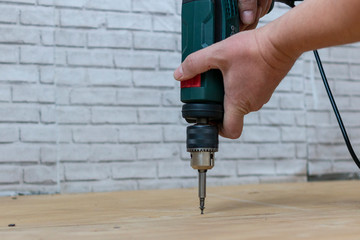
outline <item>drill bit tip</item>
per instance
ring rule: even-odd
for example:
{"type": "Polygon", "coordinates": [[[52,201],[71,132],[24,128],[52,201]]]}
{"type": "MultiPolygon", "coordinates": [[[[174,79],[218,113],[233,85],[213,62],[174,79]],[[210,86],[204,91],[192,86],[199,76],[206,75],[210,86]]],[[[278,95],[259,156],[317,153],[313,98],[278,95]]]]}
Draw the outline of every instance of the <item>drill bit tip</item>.
{"type": "Polygon", "coordinates": [[[202,215],[205,208],[204,204],[205,206],[205,198],[200,198],[200,207],[201,213],[202,215]]]}

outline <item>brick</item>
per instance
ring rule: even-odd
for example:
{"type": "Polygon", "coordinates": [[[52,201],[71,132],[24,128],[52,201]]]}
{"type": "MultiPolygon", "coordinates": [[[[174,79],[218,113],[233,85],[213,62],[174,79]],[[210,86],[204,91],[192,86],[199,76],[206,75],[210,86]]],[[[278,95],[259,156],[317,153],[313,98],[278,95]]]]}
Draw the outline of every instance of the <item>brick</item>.
{"type": "Polygon", "coordinates": [[[105,17],[102,13],[96,12],[83,11],[75,10],[61,10],[60,15],[60,22],[61,26],[66,27],[71,27],[92,28],[98,28],[105,24],[105,17]]]}
{"type": "Polygon", "coordinates": [[[9,102],[11,99],[11,88],[9,87],[1,86],[0,91],[0,102],[9,102]]]}
{"type": "Polygon", "coordinates": [[[107,107],[109,108],[101,107],[97,107],[92,109],[92,116],[91,114],[92,123],[101,124],[117,124],[132,123],[136,123],[137,121],[137,113],[136,109],[131,108],[117,107],[107,107]]]}
{"type": "Polygon", "coordinates": [[[131,0],[114,1],[112,0],[87,0],[85,7],[89,9],[101,10],[116,11],[130,11],[131,9],[131,0]]]}
{"type": "Polygon", "coordinates": [[[152,22],[151,16],[147,15],[140,14],[126,13],[109,13],[107,16],[107,25],[109,29],[116,29],[137,30],[144,30],[148,31],[151,30],[151,26],[152,22]]]}
{"type": "Polygon", "coordinates": [[[38,7],[35,9],[31,9],[21,10],[20,15],[20,23],[26,25],[47,26],[54,26],[57,24],[58,20],[57,12],[53,10],[55,9],[49,8],[38,7]]]}
{"type": "Polygon", "coordinates": [[[160,142],[162,139],[162,131],[160,126],[153,126],[149,125],[145,126],[138,125],[134,126],[120,126],[119,129],[119,141],[122,143],[136,143],[140,142],[144,143],[149,142],[160,142]]]}
{"type": "Polygon", "coordinates": [[[55,184],[57,181],[57,176],[56,167],[52,166],[34,166],[30,167],[26,167],[24,170],[24,183],[41,184],[55,184]]]}
{"type": "Polygon", "coordinates": [[[288,127],[285,127],[281,128],[281,137],[282,141],[287,142],[305,142],[307,138],[306,133],[306,128],[288,127]]]}
{"type": "Polygon", "coordinates": [[[56,95],[57,93],[56,99],[56,103],[59,105],[69,105],[70,103],[70,97],[71,89],[70,87],[66,87],[58,85],[57,84],[56,95]]]}
{"type": "Polygon", "coordinates": [[[133,6],[133,11],[159,13],[167,13],[167,14],[171,13],[175,13],[175,2],[172,0],[164,0],[160,2],[156,0],[137,0],[135,5],[134,3],[133,6]]]}
{"type": "Polygon", "coordinates": [[[165,106],[179,107],[183,105],[183,104],[180,100],[180,89],[173,89],[175,90],[167,91],[162,91],[162,104],[165,106]]]}
{"type": "Polygon", "coordinates": [[[118,68],[123,68],[128,69],[126,68],[133,69],[155,69],[158,64],[158,57],[154,54],[152,52],[152,54],[144,52],[138,53],[140,52],[128,53],[130,52],[126,52],[122,53],[116,54],[114,56],[115,66],[118,68]]]}
{"type": "Polygon", "coordinates": [[[58,147],[58,157],[59,161],[64,162],[73,161],[80,162],[80,161],[84,162],[89,160],[90,154],[90,147],[89,145],[77,144],[60,144],[58,147]]]}
{"type": "Polygon", "coordinates": [[[0,63],[17,63],[19,58],[19,51],[18,47],[6,46],[0,46],[0,63]]]}
{"type": "Polygon", "coordinates": [[[122,163],[116,164],[111,167],[112,177],[114,179],[137,179],[156,178],[157,176],[157,166],[156,162],[137,162],[135,163],[122,163]]]}
{"type": "Polygon", "coordinates": [[[208,176],[215,177],[235,177],[237,173],[236,174],[237,168],[236,170],[237,162],[238,161],[215,161],[215,167],[210,171],[208,176]]]}
{"type": "Polygon", "coordinates": [[[0,162],[6,162],[11,163],[16,162],[37,163],[40,159],[40,150],[38,146],[32,146],[20,144],[13,144],[9,145],[0,145],[0,162]]]}
{"type": "Polygon", "coordinates": [[[76,30],[77,31],[71,30],[64,30],[60,29],[60,30],[55,31],[55,43],[57,46],[76,47],[82,47],[86,46],[86,34],[83,32],[76,30]]]}
{"type": "Polygon", "coordinates": [[[95,48],[131,48],[132,44],[132,36],[131,32],[127,31],[120,32],[118,31],[115,33],[102,32],[94,33],[89,33],[88,36],[88,47],[95,48]]]}
{"type": "Polygon", "coordinates": [[[349,158],[349,154],[345,145],[341,144],[342,145],[334,145],[314,144],[309,144],[308,148],[309,158],[311,160],[344,160],[349,158]]]}
{"type": "Polygon", "coordinates": [[[329,126],[330,124],[330,112],[319,112],[321,111],[315,112],[308,112],[310,111],[306,112],[306,122],[307,126],[318,126],[316,127],[323,126],[329,126]]]}
{"type": "Polygon", "coordinates": [[[40,112],[40,118],[42,123],[55,123],[56,119],[56,115],[55,106],[42,106],[40,112]]]}
{"type": "Polygon", "coordinates": [[[303,143],[297,143],[296,146],[296,157],[300,159],[308,159],[307,147],[307,143],[301,144],[303,143]]]}
{"type": "Polygon", "coordinates": [[[48,86],[28,85],[25,85],[21,86],[14,86],[13,89],[13,94],[12,98],[14,102],[30,102],[49,103],[54,103],[55,101],[55,87],[53,86],[48,86]]]}
{"type": "Polygon", "coordinates": [[[262,184],[265,183],[281,183],[298,182],[305,182],[307,181],[307,177],[305,176],[298,176],[285,175],[281,176],[260,176],[259,179],[260,181],[258,182],[262,184]]]}
{"type": "Polygon", "coordinates": [[[58,106],[56,109],[56,114],[57,122],[60,124],[86,124],[90,122],[90,110],[87,108],[82,107],[64,106],[58,106]]]}
{"type": "Polygon", "coordinates": [[[87,0],[75,0],[77,1],[69,0],[38,0],[39,5],[53,6],[60,7],[65,7],[78,8],[82,8],[85,4],[87,0]]]}
{"type": "Polygon", "coordinates": [[[176,44],[174,36],[170,34],[156,33],[151,33],[135,32],[134,35],[134,47],[135,49],[156,50],[176,50],[176,44]]]}
{"type": "Polygon", "coordinates": [[[136,160],[136,149],[134,145],[123,145],[125,144],[117,145],[119,144],[113,145],[106,145],[102,144],[100,145],[96,145],[92,144],[91,146],[90,153],[90,160],[93,161],[101,161],[105,162],[112,161],[116,162],[119,161],[131,161],[136,160]]]}
{"type": "Polygon", "coordinates": [[[259,113],[257,112],[252,112],[248,114],[244,117],[244,126],[251,125],[259,125],[260,123],[259,117],[259,113]]]}
{"type": "Polygon", "coordinates": [[[159,63],[160,69],[169,69],[173,71],[175,69],[180,65],[181,61],[181,54],[179,53],[164,53],[160,54],[160,59],[159,63]]]}
{"type": "MultiPolygon", "coordinates": [[[[318,97],[314,98],[313,96],[307,96],[305,99],[305,103],[306,109],[307,111],[312,110],[316,111],[319,110],[324,110],[328,111],[331,109],[331,105],[328,97],[318,97]]],[[[344,97],[338,96],[337,95],[335,99],[337,104],[341,110],[354,109],[358,109],[356,108],[351,106],[350,100],[349,96],[342,96],[344,97]]]]}
{"type": "Polygon", "coordinates": [[[153,29],[156,31],[167,32],[171,32],[180,33],[181,29],[181,20],[180,16],[154,16],[153,21],[153,29]]]}
{"type": "Polygon", "coordinates": [[[13,184],[20,183],[21,181],[21,170],[19,167],[11,166],[1,166],[0,171],[0,183],[3,184],[13,184]]]}
{"type": "Polygon", "coordinates": [[[127,70],[123,70],[115,69],[117,70],[109,69],[88,69],[88,80],[89,84],[97,86],[122,86],[127,87],[132,85],[132,75],[131,71],[127,70]]]}
{"type": "Polygon", "coordinates": [[[309,161],[308,166],[309,164],[308,170],[309,168],[309,175],[311,176],[318,175],[329,174],[333,173],[332,166],[332,162],[330,161],[309,161]]]}
{"type": "Polygon", "coordinates": [[[11,106],[1,106],[0,109],[0,122],[4,122],[31,123],[37,123],[39,120],[39,109],[36,107],[22,107],[13,105],[11,106]]]}
{"type": "Polygon", "coordinates": [[[52,30],[42,30],[40,34],[40,39],[42,44],[46,46],[53,46],[55,42],[54,33],[56,31],[52,30]]]}
{"type": "Polygon", "coordinates": [[[53,64],[54,62],[54,52],[52,48],[34,47],[21,47],[21,52],[20,63],[26,63],[45,64],[53,64]]]}
{"type": "Polygon", "coordinates": [[[0,31],[0,43],[22,44],[35,44],[39,43],[40,38],[40,34],[38,30],[23,28],[24,27],[20,28],[1,28],[0,31]]]}
{"type": "Polygon", "coordinates": [[[75,104],[96,105],[101,105],[105,104],[108,105],[112,105],[116,103],[116,93],[114,89],[76,89],[71,92],[70,98],[71,102],[71,103],[75,104]]]}
{"type": "Polygon", "coordinates": [[[29,126],[25,127],[22,127],[20,131],[20,137],[22,142],[43,143],[55,143],[57,140],[57,129],[53,126],[29,126]]]}
{"type": "Polygon", "coordinates": [[[127,89],[121,89],[117,91],[117,104],[126,105],[131,105],[152,106],[156,106],[161,104],[161,94],[159,91],[155,90],[150,90],[146,89],[140,90],[135,89],[131,90],[127,89]]]}
{"type": "Polygon", "coordinates": [[[85,52],[69,52],[68,55],[68,61],[69,65],[74,66],[95,67],[109,67],[113,66],[113,62],[112,57],[110,53],[102,52],[96,52],[89,51],[85,52]]]}
{"type": "Polygon", "coordinates": [[[55,48],[54,53],[55,51],[55,62],[57,66],[63,66],[67,64],[67,58],[65,50],[61,49],[55,48]]]}
{"type": "Polygon", "coordinates": [[[149,71],[134,71],[133,73],[133,77],[134,85],[138,87],[173,87],[176,83],[174,79],[173,78],[173,72],[168,71],[164,72],[163,71],[159,72],[149,71]]]}
{"type": "Polygon", "coordinates": [[[164,135],[164,141],[167,142],[185,142],[186,138],[186,127],[184,126],[172,125],[168,125],[163,127],[164,135]]]}
{"type": "Polygon", "coordinates": [[[53,66],[42,66],[44,67],[40,67],[40,82],[46,84],[50,84],[54,83],[55,77],[55,67],[53,66]]]}
{"type": "Polygon", "coordinates": [[[183,178],[188,177],[186,178],[192,177],[192,178],[196,177],[196,174],[194,174],[194,170],[190,167],[188,162],[182,162],[178,161],[174,162],[169,161],[167,162],[160,162],[158,168],[158,172],[159,178],[183,178]]]}
{"type": "MultiPolygon", "coordinates": [[[[338,64],[330,63],[323,63],[323,66],[326,73],[329,77],[337,79],[347,79],[350,77],[350,73],[348,64],[342,64],[336,63],[338,64]]],[[[315,68],[315,74],[320,74],[317,68],[315,68]]]]}
{"type": "Polygon", "coordinates": [[[73,130],[73,137],[75,142],[78,143],[116,143],[118,139],[118,134],[117,129],[116,129],[112,127],[80,127],[73,130]]]}
{"type": "Polygon", "coordinates": [[[137,190],[138,188],[138,180],[121,180],[117,181],[111,180],[103,180],[101,181],[91,182],[91,191],[96,192],[103,192],[126,191],[137,190]]]}
{"type": "Polygon", "coordinates": [[[276,170],[276,174],[283,175],[306,175],[307,173],[307,161],[305,160],[295,160],[291,159],[293,160],[280,160],[275,162],[276,170]]]}
{"type": "Polygon", "coordinates": [[[41,147],[40,150],[40,157],[41,163],[44,163],[49,164],[49,163],[53,164],[57,163],[58,157],[58,147],[56,146],[47,146],[45,147],[41,147]]]}
{"type": "Polygon", "coordinates": [[[139,118],[139,123],[152,124],[157,123],[166,124],[173,123],[177,123],[180,117],[180,111],[176,109],[175,110],[171,109],[148,108],[147,108],[145,109],[140,109],[138,110],[139,118]]]}
{"type": "Polygon", "coordinates": [[[278,128],[274,127],[257,127],[249,126],[246,128],[244,128],[242,135],[242,139],[246,142],[276,142],[280,141],[280,132],[278,128]]]}
{"type": "Polygon", "coordinates": [[[332,127],[319,127],[307,128],[307,141],[310,143],[318,144],[323,143],[343,143],[343,138],[340,129],[336,126],[332,127]]]}
{"type": "Polygon", "coordinates": [[[61,193],[87,193],[92,191],[91,186],[89,181],[71,182],[64,182],[64,181],[60,183],[61,191],[61,193]]]}
{"type": "MultiPolygon", "coordinates": [[[[166,189],[183,188],[183,183],[185,180],[186,179],[182,179],[182,181],[179,181],[179,179],[146,179],[144,180],[137,180],[137,181],[139,184],[139,189],[144,189],[148,190],[149,189],[166,189]]],[[[193,181],[193,179],[190,180],[193,181]]]]}
{"type": "Polygon", "coordinates": [[[289,125],[294,125],[295,121],[294,113],[290,111],[274,111],[262,110],[264,111],[260,111],[260,123],[263,125],[284,126],[289,125]]]}
{"type": "Polygon", "coordinates": [[[216,157],[222,159],[231,159],[235,160],[242,159],[252,159],[257,158],[258,154],[257,151],[257,147],[255,144],[251,144],[237,143],[238,144],[232,143],[220,143],[219,149],[219,153],[216,154],[216,157]]]}
{"type": "Polygon", "coordinates": [[[5,65],[0,65],[0,73],[1,71],[0,78],[0,82],[22,82],[33,83],[38,81],[39,77],[38,68],[35,66],[25,66],[5,65]]]}
{"type": "Polygon", "coordinates": [[[139,160],[143,160],[162,159],[172,159],[176,158],[179,154],[177,145],[173,144],[141,144],[137,146],[137,155],[139,160]]]}
{"type": "Polygon", "coordinates": [[[65,179],[69,181],[78,181],[85,180],[89,181],[94,180],[102,180],[106,179],[110,177],[110,169],[102,164],[66,164],[65,166],[64,164],[65,170],[65,179]]]}
{"type": "Polygon", "coordinates": [[[19,132],[17,128],[16,127],[6,126],[1,126],[0,129],[0,143],[10,143],[15,142],[19,140],[19,132]]]}
{"type": "Polygon", "coordinates": [[[335,161],[333,164],[333,172],[336,173],[358,173],[358,168],[351,159],[346,161],[335,161]]]}
{"type": "MultiPolygon", "coordinates": [[[[223,178],[215,177],[217,178],[212,178],[209,173],[207,181],[207,183],[208,186],[229,186],[234,185],[253,184],[259,184],[259,177],[257,176],[243,176],[237,177],[223,178]]],[[[197,187],[195,184],[193,187],[197,187]]]]}
{"type": "Polygon", "coordinates": [[[291,159],[295,158],[296,151],[295,150],[295,146],[292,144],[261,144],[259,147],[259,158],[276,159],[291,159]]]}
{"type": "Polygon", "coordinates": [[[56,68],[54,73],[55,81],[57,85],[86,85],[87,81],[87,74],[85,69],[79,68],[72,68],[58,67],[60,68],[56,68]]]}
{"type": "Polygon", "coordinates": [[[302,94],[296,95],[292,93],[293,94],[283,95],[280,98],[280,108],[283,109],[291,109],[295,110],[304,109],[305,104],[304,97],[302,94]]]}
{"type": "Polygon", "coordinates": [[[239,176],[243,176],[264,175],[274,175],[276,171],[275,166],[275,162],[270,160],[265,160],[261,161],[257,160],[243,160],[237,162],[237,173],[239,176]]]}
{"type": "MultiPolygon", "coordinates": [[[[343,95],[347,95],[345,96],[351,95],[355,95],[359,96],[360,87],[360,83],[357,81],[340,81],[340,80],[335,82],[335,86],[336,94],[343,95]]],[[[360,76],[360,74],[355,74],[358,76],[360,76]]]]}
{"type": "Polygon", "coordinates": [[[62,125],[58,126],[58,139],[59,143],[68,143],[72,142],[72,130],[71,128],[66,126],[60,126],[62,125]]]}
{"type": "Polygon", "coordinates": [[[13,24],[17,23],[19,15],[19,13],[18,9],[12,8],[10,8],[2,6],[0,10],[0,23],[8,23],[13,24]]]}

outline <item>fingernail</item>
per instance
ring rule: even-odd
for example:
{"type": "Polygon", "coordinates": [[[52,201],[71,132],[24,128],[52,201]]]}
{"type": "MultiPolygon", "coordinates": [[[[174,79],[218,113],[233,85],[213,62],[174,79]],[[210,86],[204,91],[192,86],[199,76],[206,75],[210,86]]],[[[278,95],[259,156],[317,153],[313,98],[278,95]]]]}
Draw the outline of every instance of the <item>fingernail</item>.
{"type": "Polygon", "coordinates": [[[183,72],[182,65],[180,65],[175,71],[174,73],[174,77],[176,80],[180,80],[182,78],[183,74],[183,72]]]}
{"type": "Polygon", "coordinates": [[[250,10],[245,10],[247,11],[243,11],[241,15],[241,19],[243,23],[249,25],[253,23],[254,21],[254,12],[250,10]]]}

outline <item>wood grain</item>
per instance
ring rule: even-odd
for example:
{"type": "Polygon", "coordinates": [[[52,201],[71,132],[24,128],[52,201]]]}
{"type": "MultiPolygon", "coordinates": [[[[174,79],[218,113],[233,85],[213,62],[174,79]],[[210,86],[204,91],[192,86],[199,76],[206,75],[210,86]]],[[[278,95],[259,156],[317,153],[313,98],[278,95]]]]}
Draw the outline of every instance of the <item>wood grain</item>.
{"type": "Polygon", "coordinates": [[[360,181],[345,181],[338,182],[298,183],[232,186],[209,188],[206,206],[205,214],[201,216],[198,208],[197,189],[187,189],[120,192],[41,196],[21,196],[16,199],[9,197],[0,197],[0,239],[22,240],[43,239],[59,240],[68,239],[90,240],[97,239],[204,239],[318,239],[360,239],[360,181]],[[8,227],[9,224],[16,224],[16,227],[8,227]]]}

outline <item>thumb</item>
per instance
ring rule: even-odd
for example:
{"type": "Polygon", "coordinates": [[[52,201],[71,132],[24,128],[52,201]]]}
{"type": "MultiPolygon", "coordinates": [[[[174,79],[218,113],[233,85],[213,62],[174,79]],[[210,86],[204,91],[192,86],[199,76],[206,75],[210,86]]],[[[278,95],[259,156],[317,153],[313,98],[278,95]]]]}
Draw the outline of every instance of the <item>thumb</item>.
{"type": "Polygon", "coordinates": [[[236,139],[240,137],[243,129],[243,125],[244,117],[245,113],[237,108],[235,105],[227,104],[225,98],[224,107],[224,117],[222,125],[220,127],[220,135],[227,138],[236,139]]]}
{"type": "Polygon", "coordinates": [[[180,66],[176,69],[174,73],[174,77],[175,79],[180,81],[189,79],[194,77],[197,75],[207,71],[211,69],[217,68],[217,61],[215,56],[214,49],[215,49],[217,44],[214,44],[210,46],[193,53],[187,56],[180,66]]]}

